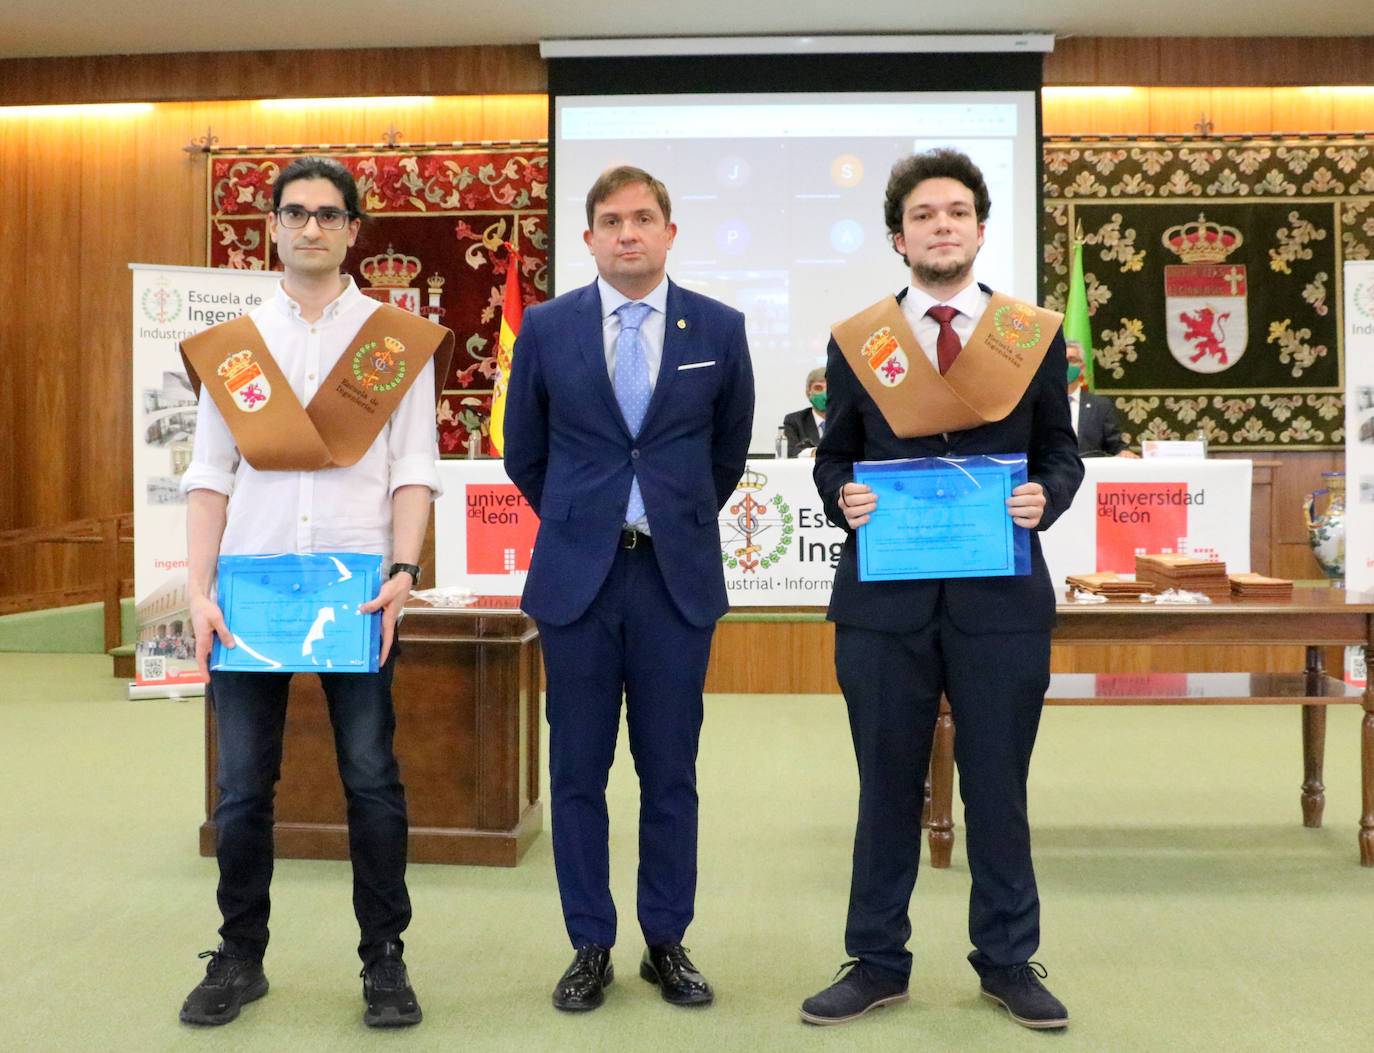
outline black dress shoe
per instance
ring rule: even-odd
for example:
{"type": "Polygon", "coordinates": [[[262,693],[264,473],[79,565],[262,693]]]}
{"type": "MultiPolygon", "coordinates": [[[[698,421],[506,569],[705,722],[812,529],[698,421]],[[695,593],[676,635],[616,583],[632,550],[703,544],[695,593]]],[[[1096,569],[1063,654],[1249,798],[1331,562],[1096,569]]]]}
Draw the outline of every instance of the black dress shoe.
{"type": "Polygon", "coordinates": [[[566,1011],[585,1011],[597,1008],[604,1002],[604,989],[612,984],[614,974],[608,949],[592,944],[588,944],[578,949],[572,962],[560,979],[552,995],[553,1004],[558,1009],[566,1011]]]}
{"type": "Polygon", "coordinates": [[[707,1005],[713,1001],[713,991],[710,985],[689,959],[685,948],[679,943],[647,947],[640,966],[640,974],[643,979],[658,986],[663,999],[672,1005],[689,1006],[707,1005]]]}

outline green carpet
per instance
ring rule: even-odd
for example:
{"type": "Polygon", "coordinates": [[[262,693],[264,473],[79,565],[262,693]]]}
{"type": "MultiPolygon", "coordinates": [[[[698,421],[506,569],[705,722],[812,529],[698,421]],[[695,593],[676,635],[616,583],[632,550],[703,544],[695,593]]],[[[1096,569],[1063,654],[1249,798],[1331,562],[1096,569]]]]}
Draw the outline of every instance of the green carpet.
{"type": "MultiPolygon", "coordinates": [[[[104,607],[102,603],[90,603],[0,616],[0,652],[37,652],[53,654],[78,654],[105,653],[104,632],[104,607]]],[[[137,639],[134,601],[127,598],[121,601],[122,643],[131,646],[137,639]]]]}
{"type": "Polygon", "coordinates": [[[800,1000],[827,983],[840,963],[855,790],[852,756],[839,697],[711,696],[701,750],[702,831],[698,917],[686,940],[719,994],[706,1010],[668,1008],[636,974],[640,945],[633,920],[635,786],[626,747],[611,779],[614,884],[624,924],[606,1007],[581,1017],[555,1013],[548,992],[571,955],[562,932],[547,830],[515,870],[415,865],[409,870],[415,914],[406,955],[426,1016],[418,1029],[382,1035],[363,1028],[347,864],[281,860],[274,885],[274,941],[266,963],[273,990],[225,1029],[194,1030],[176,1022],[179,1003],[203,971],[195,953],[215,945],[214,864],[195,851],[203,807],[203,728],[200,702],[126,702],[105,657],[0,654],[0,902],[5,906],[0,938],[0,1051],[272,1050],[679,1051],[1079,1050],[1088,1051],[1349,1051],[1367,1047],[1371,1014],[1362,992],[1374,966],[1370,927],[1374,872],[1357,865],[1359,710],[1333,707],[1328,736],[1326,829],[1299,825],[1300,750],[1295,709],[1048,709],[1032,776],[1032,815],[1043,904],[1043,950],[1051,987],[1069,1006],[1073,1023],[1065,1034],[1025,1032],[978,996],[964,928],[969,879],[959,845],[950,871],[923,870],[913,905],[915,967],[911,1002],[842,1028],[810,1028],[796,1019],[800,1000]]]}

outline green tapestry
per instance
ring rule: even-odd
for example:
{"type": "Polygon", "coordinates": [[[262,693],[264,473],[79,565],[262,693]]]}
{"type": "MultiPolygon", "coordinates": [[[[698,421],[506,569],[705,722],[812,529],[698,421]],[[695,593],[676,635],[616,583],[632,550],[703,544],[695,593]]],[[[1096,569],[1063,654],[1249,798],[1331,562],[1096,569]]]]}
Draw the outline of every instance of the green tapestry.
{"type": "Polygon", "coordinates": [[[1044,144],[1042,295],[1046,305],[1062,310],[1066,297],[1073,231],[1081,228],[1086,290],[1091,315],[1096,389],[1116,402],[1128,440],[1205,438],[1214,449],[1327,449],[1344,445],[1344,362],[1341,345],[1342,265],[1345,259],[1367,259],[1374,250],[1374,146],[1356,138],[1264,138],[1215,140],[1053,139],[1044,144]]]}

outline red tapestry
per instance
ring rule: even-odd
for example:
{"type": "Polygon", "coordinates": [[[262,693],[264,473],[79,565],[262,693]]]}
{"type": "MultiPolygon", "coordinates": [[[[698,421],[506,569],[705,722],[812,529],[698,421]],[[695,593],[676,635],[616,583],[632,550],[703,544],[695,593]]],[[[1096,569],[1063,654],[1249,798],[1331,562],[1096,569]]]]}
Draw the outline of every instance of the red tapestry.
{"type": "MultiPolygon", "coordinates": [[[[443,456],[465,456],[474,437],[480,454],[491,455],[488,426],[505,279],[510,257],[502,242],[510,242],[518,251],[521,287],[526,307],[548,296],[547,151],[542,142],[528,145],[455,147],[431,150],[319,150],[345,165],[357,179],[363,210],[370,214],[345,265],[363,292],[438,321],[456,333],[456,348],[438,408],[440,449],[443,456]]],[[[280,170],[305,151],[214,153],[209,156],[209,266],[235,268],[276,268],[267,223],[274,182],[280,170]]]]}

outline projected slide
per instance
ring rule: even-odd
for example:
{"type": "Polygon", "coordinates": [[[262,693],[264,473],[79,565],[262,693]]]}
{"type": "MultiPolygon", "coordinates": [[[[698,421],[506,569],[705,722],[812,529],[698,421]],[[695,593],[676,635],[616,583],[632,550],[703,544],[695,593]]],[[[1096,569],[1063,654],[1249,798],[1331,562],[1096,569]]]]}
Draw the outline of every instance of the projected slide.
{"type": "Polygon", "coordinates": [[[993,207],[975,275],[990,286],[1027,298],[1036,297],[1036,151],[1035,93],[1020,91],[974,93],[566,96],[555,98],[554,202],[555,206],[555,290],[563,292],[593,280],[596,270],[583,242],[585,192],[605,168],[625,162],[644,168],[667,183],[679,232],[667,264],[672,279],[744,311],[759,390],[752,450],[768,453],[783,415],[804,405],[803,380],[808,370],[824,363],[830,325],[907,284],[908,270],[890,245],[883,219],[883,195],[892,163],[912,152],[943,145],[963,150],[983,169],[993,207]]]}

